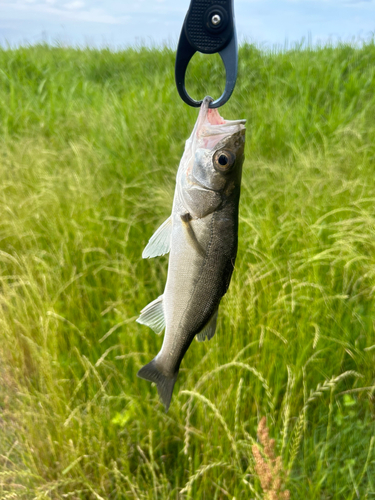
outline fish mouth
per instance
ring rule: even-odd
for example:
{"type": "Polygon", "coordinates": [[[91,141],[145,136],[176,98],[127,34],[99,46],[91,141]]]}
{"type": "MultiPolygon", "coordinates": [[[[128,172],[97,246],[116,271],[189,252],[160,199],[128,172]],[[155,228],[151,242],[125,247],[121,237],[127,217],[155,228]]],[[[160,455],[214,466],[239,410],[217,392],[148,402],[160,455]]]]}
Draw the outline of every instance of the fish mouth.
{"type": "Polygon", "coordinates": [[[232,120],[225,120],[219,113],[217,108],[209,108],[209,104],[213,101],[212,97],[206,96],[203,101],[201,107],[201,112],[206,115],[206,121],[212,126],[216,125],[227,126],[243,125],[246,123],[246,119],[232,120]]]}
{"type": "Polygon", "coordinates": [[[234,134],[245,129],[246,119],[232,120],[226,120],[221,116],[216,108],[209,108],[209,104],[213,101],[212,97],[206,96],[203,100],[199,113],[194,132],[197,138],[203,140],[204,144],[204,147],[211,148],[215,146],[218,142],[226,137],[234,134]]]}

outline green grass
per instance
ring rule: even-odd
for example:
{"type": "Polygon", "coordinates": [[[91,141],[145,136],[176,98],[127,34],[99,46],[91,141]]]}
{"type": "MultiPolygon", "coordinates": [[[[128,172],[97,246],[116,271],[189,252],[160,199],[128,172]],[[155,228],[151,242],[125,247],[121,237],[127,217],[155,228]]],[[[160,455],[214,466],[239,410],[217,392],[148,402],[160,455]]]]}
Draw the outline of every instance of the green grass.
{"type": "MultiPolygon", "coordinates": [[[[64,49],[41,46],[0,51],[0,498],[5,499],[234,499],[264,498],[251,451],[260,418],[266,416],[292,499],[370,499],[375,497],[375,305],[375,44],[369,43],[358,49],[345,45],[270,53],[246,44],[240,51],[239,77],[234,95],[221,112],[227,119],[247,118],[247,140],[240,210],[239,251],[231,286],[221,305],[217,333],[209,343],[193,343],[183,361],[170,410],[165,414],[154,387],[136,377],[137,370],[158,352],[162,339],[134,320],[142,308],[164,290],[168,258],[141,261],[141,253],[151,234],[170,213],[176,169],[198,112],[181,102],[174,87],[174,53],[170,50],[128,50],[121,52],[64,49]]],[[[193,96],[219,95],[222,84],[221,64],[217,57],[197,58],[189,72],[188,87],[193,96]]]]}

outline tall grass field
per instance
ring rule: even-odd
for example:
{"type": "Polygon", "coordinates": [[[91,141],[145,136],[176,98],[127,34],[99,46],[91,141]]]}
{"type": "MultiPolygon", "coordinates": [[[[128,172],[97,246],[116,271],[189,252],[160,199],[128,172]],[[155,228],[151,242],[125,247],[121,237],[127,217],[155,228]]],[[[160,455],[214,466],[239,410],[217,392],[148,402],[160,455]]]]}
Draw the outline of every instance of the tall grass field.
{"type": "MultiPolygon", "coordinates": [[[[170,49],[83,50],[43,46],[0,49],[0,498],[29,500],[258,499],[350,500],[375,498],[375,43],[370,42],[360,47],[343,45],[273,51],[243,44],[239,54],[239,76],[233,97],[219,112],[227,119],[247,118],[247,137],[240,207],[239,250],[231,285],[221,304],[216,335],[208,342],[192,344],[183,361],[169,412],[165,413],[155,386],[136,377],[137,370],[158,353],[163,339],[134,321],[143,307],[163,293],[169,257],[141,260],[142,251],[154,231],[170,214],[177,168],[198,113],[179,100],[174,81],[174,51],[170,49]]],[[[194,57],[186,82],[192,97],[219,96],[224,84],[224,72],[219,57],[194,57]]]]}

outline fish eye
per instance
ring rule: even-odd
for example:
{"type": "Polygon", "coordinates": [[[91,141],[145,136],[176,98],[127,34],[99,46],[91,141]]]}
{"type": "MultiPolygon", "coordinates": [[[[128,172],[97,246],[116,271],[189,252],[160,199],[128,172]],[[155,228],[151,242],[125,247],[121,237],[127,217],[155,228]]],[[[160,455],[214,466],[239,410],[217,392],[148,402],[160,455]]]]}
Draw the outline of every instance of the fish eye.
{"type": "Polygon", "coordinates": [[[223,154],[221,154],[218,159],[219,164],[223,166],[226,166],[227,165],[229,160],[228,159],[227,155],[223,154]]]}
{"type": "Polygon", "coordinates": [[[215,153],[215,154],[213,158],[213,162],[214,166],[215,169],[221,172],[225,172],[229,171],[234,164],[235,160],[235,156],[231,151],[225,150],[220,150],[215,153]]]}

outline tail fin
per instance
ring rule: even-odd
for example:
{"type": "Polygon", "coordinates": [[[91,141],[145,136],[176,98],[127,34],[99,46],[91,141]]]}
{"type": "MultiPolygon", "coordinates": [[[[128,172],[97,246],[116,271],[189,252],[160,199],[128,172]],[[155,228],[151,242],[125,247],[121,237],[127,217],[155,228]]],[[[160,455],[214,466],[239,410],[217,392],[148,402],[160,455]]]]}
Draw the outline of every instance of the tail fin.
{"type": "Polygon", "coordinates": [[[159,371],[156,365],[155,359],[151,361],[151,362],[144,366],[138,371],[137,376],[146,380],[156,383],[159,396],[161,400],[165,407],[166,413],[169,408],[173,390],[178,374],[173,377],[169,378],[159,371]]]}

